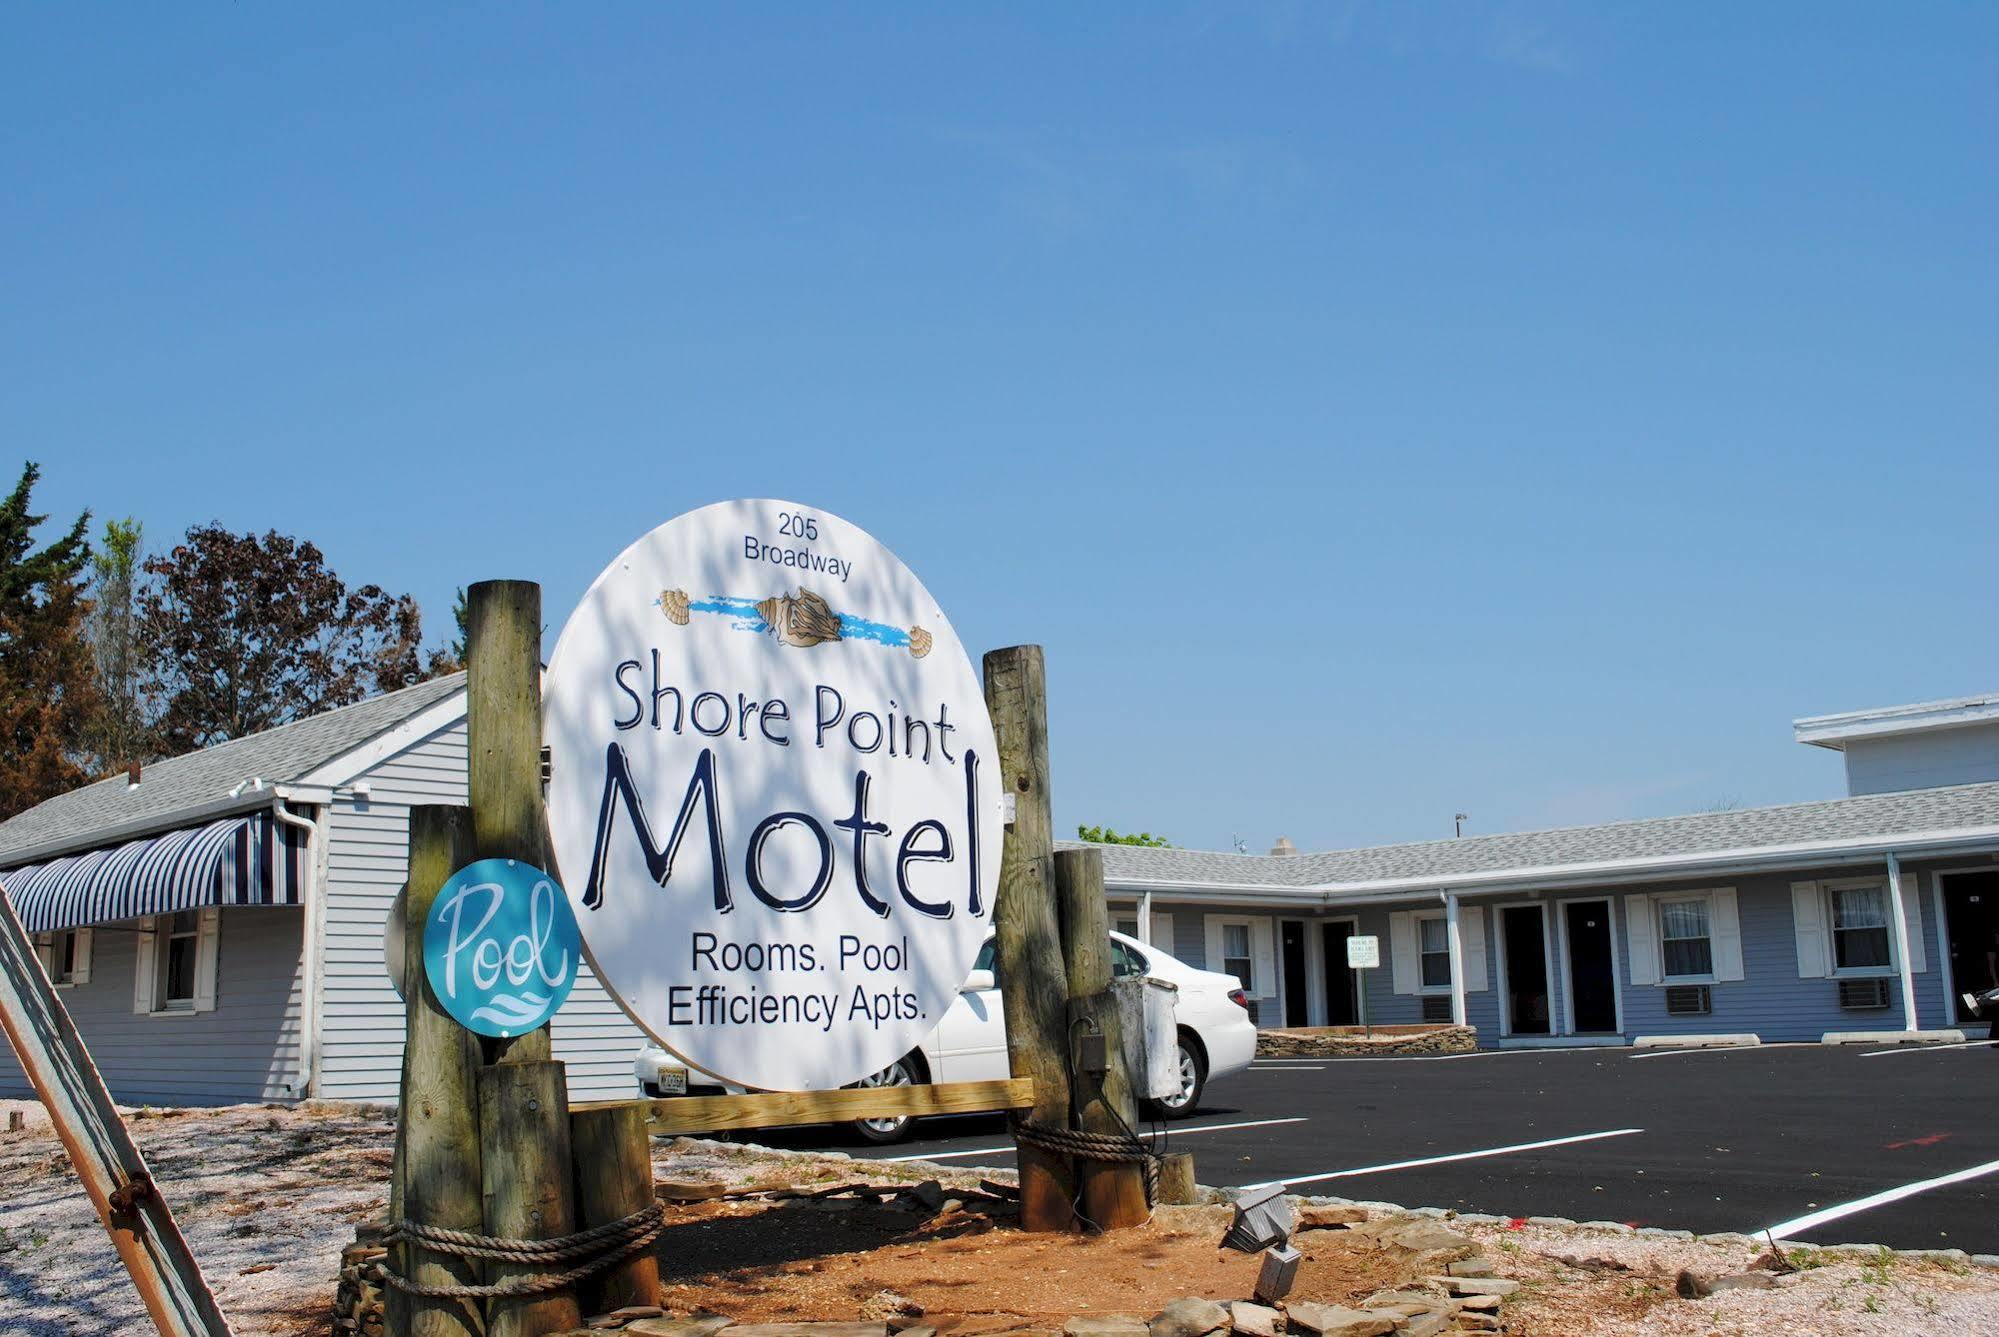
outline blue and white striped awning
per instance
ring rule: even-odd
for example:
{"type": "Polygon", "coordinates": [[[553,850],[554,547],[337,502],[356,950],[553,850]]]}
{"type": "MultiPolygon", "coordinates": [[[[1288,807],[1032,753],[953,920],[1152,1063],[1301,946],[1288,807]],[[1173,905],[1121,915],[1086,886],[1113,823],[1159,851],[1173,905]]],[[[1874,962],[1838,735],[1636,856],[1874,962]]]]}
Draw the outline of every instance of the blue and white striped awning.
{"type": "Polygon", "coordinates": [[[305,875],[305,832],[279,823],[267,810],[1,872],[0,881],[27,931],[35,934],[213,906],[283,906],[300,904],[305,875]]]}

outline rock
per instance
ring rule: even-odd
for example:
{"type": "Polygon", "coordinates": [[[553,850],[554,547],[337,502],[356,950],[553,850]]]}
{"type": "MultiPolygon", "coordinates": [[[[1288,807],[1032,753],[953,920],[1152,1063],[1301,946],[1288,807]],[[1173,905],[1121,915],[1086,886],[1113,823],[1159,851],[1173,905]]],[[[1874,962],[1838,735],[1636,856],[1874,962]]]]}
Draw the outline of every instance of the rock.
{"type": "Polygon", "coordinates": [[[1395,1331],[1400,1316],[1375,1310],[1360,1310],[1342,1306],[1300,1301],[1286,1307],[1292,1325],[1301,1331],[1324,1337],[1380,1337],[1395,1331]]]}
{"type": "Polygon", "coordinates": [[[1518,1289],[1521,1283],[1516,1280],[1491,1277],[1457,1276],[1445,1276],[1432,1279],[1452,1293],[1462,1296],[1483,1295],[1505,1296],[1518,1289]]]}
{"type": "Polygon", "coordinates": [[[1452,1276],[1473,1277],[1488,1277],[1492,1275],[1491,1265],[1482,1255],[1450,1263],[1445,1270],[1452,1276]]]}
{"type": "Polygon", "coordinates": [[[637,1319],[625,1326],[622,1331],[629,1337],[709,1337],[732,1325],[733,1320],[720,1315],[704,1314],[691,1317],[661,1317],[637,1319]]]}
{"type": "Polygon", "coordinates": [[[890,1289],[881,1289],[863,1302],[858,1311],[862,1319],[887,1321],[901,1316],[920,1317],[924,1312],[923,1307],[916,1302],[890,1289]]]}
{"type": "Polygon", "coordinates": [[[1499,1309],[1501,1302],[1501,1296],[1494,1294],[1485,1294],[1464,1297],[1456,1302],[1454,1307],[1460,1312],[1490,1312],[1499,1309]]]}
{"type": "Polygon", "coordinates": [[[1201,1337],[1230,1326],[1230,1313],[1221,1305],[1211,1300],[1189,1297],[1171,1303],[1147,1325],[1151,1337],[1201,1337]]]}
{"type": "Polygon", "coordinates": [[[1387,1224],[1372,1233],[1382,1246],[1401,1249],[1413,1253],[1433,1253],[1455,1259],[1468,1258],[1480,1251],[1475,1242],[1448,1229],[1435,1221],[1420,1218],[1387,1224]]]}
{"type": "Polygon", "coordinates": [[[1405,1316],[1445,1309],[1446,1301],[1436,1293],[1406,1289],[1374,1293],[1364,1301],[1364,1307],[1401,1313],[1405,1316]]]}
{"type": "Polygon", "coordinates": [[[728,1186],[718,1181],[692,1180],[657,1180],[654,1185],[654,1195],[658,1200],[676,1202],[688,1202],[712,1200],[723,1196],[729,1191],[728,1186]]]}
{"type": "Polygon", "coordinates": [[[1283,1329],[1284,1317],[1277,1309],[1251,1302],[1237,1301],[1229,1304],[1230,1323],[1233,1331],[1251,1337],[1277,1337],[1283,1329]]]}
{"type": "Polygon", "coordinates": [[[1297,1211],[1296,1229],[1300,1231],[1320,1229],[1340,1228],[1368,1221],[1369,1214],[1365,1208],[1353,1205],[1321,1204],[1317,1205],[1301,1204],[1297,1211]]]}
{"type": "Polygon", "coordinates": [[[1144,1320],[1122,1315],[1078,1316],[1070,1318],[1063,1326],[1064,1337],[1147,1337],[1148,1327],[1144,1320]]]}
{"type": "Polygon", "coordinates": [[[731,1337],[887,1337],[886,1324],[881,1322],[796,1322],[783,1323],[740,1324],[730,1328],[731,1337]]]}
{"type": "Polygon", "coordinates": [[[638,1319],[663,1317],[664,1310],[656,1306],[627,1306],[617,1310],[588,1317],[584,1320],[586,1328],[594,1330],[621,1329],[638,1319]]]}
{"type": "Polygon", "coordinates": [[[939,1215],[945,1215],[963,1210],[965,1205],[961,1198],[947,1198],[937,1210],[939,1215]]]}
{"type": "Polygon", "coordinates": [[[898,1333],[899,1337],[937,1337],[937,1330],[934,1326],[919,1324],[897,1329],[891,1320],[890,1328],[898,1333]]]}
{"type": "Polygon", "coordinates": [[[1694,1299],[1703,1298],[1712,1293],[1711,1289],[1705,1281],[1689,1270],[1682,1269],[1675,1279],[1675,1291],[1682,1299],[1694,1299]]]}
{"type": "Polygon", "coordinates": [[[941,1209],[946,1199],[946,1195],[939,1180],[931,1179],[917,1184],[906,1190],[906,1195],[921,1204],[925,1209],[934,1213],[941,1209]]]}
{"type": "Polygon", "coordinates": [[[1433,1311],[1429,1313],[1413,1316],[1398,1329],[1398,1337],[1433,1337],[1444,1330],[1450,1321],[1448,1316],[1442,1312],[1433,1311]]]}
{"type": "Polygon", "coordinates": [[[638,1319],[625,1326],[624,1332],[635,1337],[709,1337],[732,1324],[733,1320],[720,1315],[703,1314],[690,1317],[663,1317],[638,1319]]]}

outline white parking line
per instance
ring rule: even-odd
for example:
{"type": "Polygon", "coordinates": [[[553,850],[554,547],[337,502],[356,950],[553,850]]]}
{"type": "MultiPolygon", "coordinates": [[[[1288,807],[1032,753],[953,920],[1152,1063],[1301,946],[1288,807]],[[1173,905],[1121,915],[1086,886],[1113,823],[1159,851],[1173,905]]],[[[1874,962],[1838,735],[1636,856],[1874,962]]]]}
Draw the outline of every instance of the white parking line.
{"type": "Polygon", "coordinates": [[[1518,1048],[1481,1050],[1459,1053],[1432,1055],[1331,1056],[1323,1061],[1337,1063],[1374,1062],[1396,1062],[1401,1063],[1490,1058],[1513,1055],[1592,1052],[1609,1052],[1622,1046],[1533,1046],[1518,1048]]]}
{"type": "Polygon", "coordinates": [[[1954,1173],[1905,1185],[1769,1226],[1754,1233],[1783,1240],[1833,1221],[1928,1191],[1999,1172],[1999,1159],[1954,1173]]]}
{"type": "Polygon", "coordinates": [[[1636,1059],[1699,1053],[1754,1052],[1782,1048],[1799,1047],[1824,1048],[1816,1042],[1774,1042],[1757,1045],[1722,1045],[1648,1050],[1631,1054],[1627,1057],[1636,1059]]]}
{"type": "Polygon", "coordinates": [[[1301,1072],[1324,1071],[1325,1064],[1272,1064],[1254,1063],[1249,1066],[1249,1071],[1256,1072],[1260,1071],[1275,1072],[1301,1072]]]}
{"type": "Polygon", "coordinates": [[[1883,1056],[1893,1054],[1961,1049],[1971,1047],[1985,1047],[1999,1044],[1999,1040],[1983,1039],[1963,1042],[1936,1044],[1914,1044],[1902,1045],[1890,1048],[1864,1052],[1859,1056],[1866,1057],[1883,1056]]]}
{"type": "MultiPolygon", "coordinates": [[[[1307,1115],[1291,1117],[1195,1126],[1173,1126],[1169,1134],[1174,1139],[1191,1134],[1225,1131],[1295,1123],[1308,1121],[1307,1115]]],[[[945,1152],[930,1152],[889,1157],[871,1158],[889,1162],[930,1161],[1013,1152],[1015,1148],[1012,1143],[993,1146],[945,1152]]]]}
{"type": "Polygon", "coordinates": [[[1264,1182],[1250,1187],[1266,1187],[1274,1185],[1289,1187],[1301,1184],[1394,1171],[1452,1162],[1505,1155],[1641,1133],[1642,1128],[1624,1128],[1544,1140],[1347,1169],[1264,1182]]]}

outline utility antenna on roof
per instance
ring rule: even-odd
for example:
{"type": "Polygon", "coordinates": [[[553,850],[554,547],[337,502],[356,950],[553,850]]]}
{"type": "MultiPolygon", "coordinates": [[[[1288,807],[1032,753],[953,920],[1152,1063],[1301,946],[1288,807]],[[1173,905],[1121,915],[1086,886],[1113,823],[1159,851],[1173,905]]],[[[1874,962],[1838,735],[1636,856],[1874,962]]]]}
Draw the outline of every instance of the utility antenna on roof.
{"type": "Polygon", "coordinates": [[[1239,835],[1232,835],[1232,842],[1235,852],[1239,854],[1248,854],[1246,843],[1239,835]]]}
{"type": "Polygon", "coordinates": [[[1468,814],[1461,812],[1454,813],[1454,838],[1462,837],[1462,825],[1464,821],[1468,820],[1468,814]]]}

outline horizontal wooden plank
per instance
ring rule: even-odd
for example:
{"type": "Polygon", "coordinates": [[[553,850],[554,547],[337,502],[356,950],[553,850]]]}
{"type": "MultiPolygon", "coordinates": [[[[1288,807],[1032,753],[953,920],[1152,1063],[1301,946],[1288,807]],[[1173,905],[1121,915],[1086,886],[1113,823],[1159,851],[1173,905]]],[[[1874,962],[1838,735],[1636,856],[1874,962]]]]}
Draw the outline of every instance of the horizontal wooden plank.
{"type": "Polygon", "coordinates": [[[1005,1080],[797,1092],[774,1092],[739,1095],[677,1097],[633,1102],[584,1102],[571,1108],[589,1108],[636,1102],[647,1107],[649,1130],[657,1134],[689,1134],[851,1121],[855,1119],[976,1113],[1025,1108],[1033,1105],[1033,1079],[1015,1078],[1005,1080]]]}

